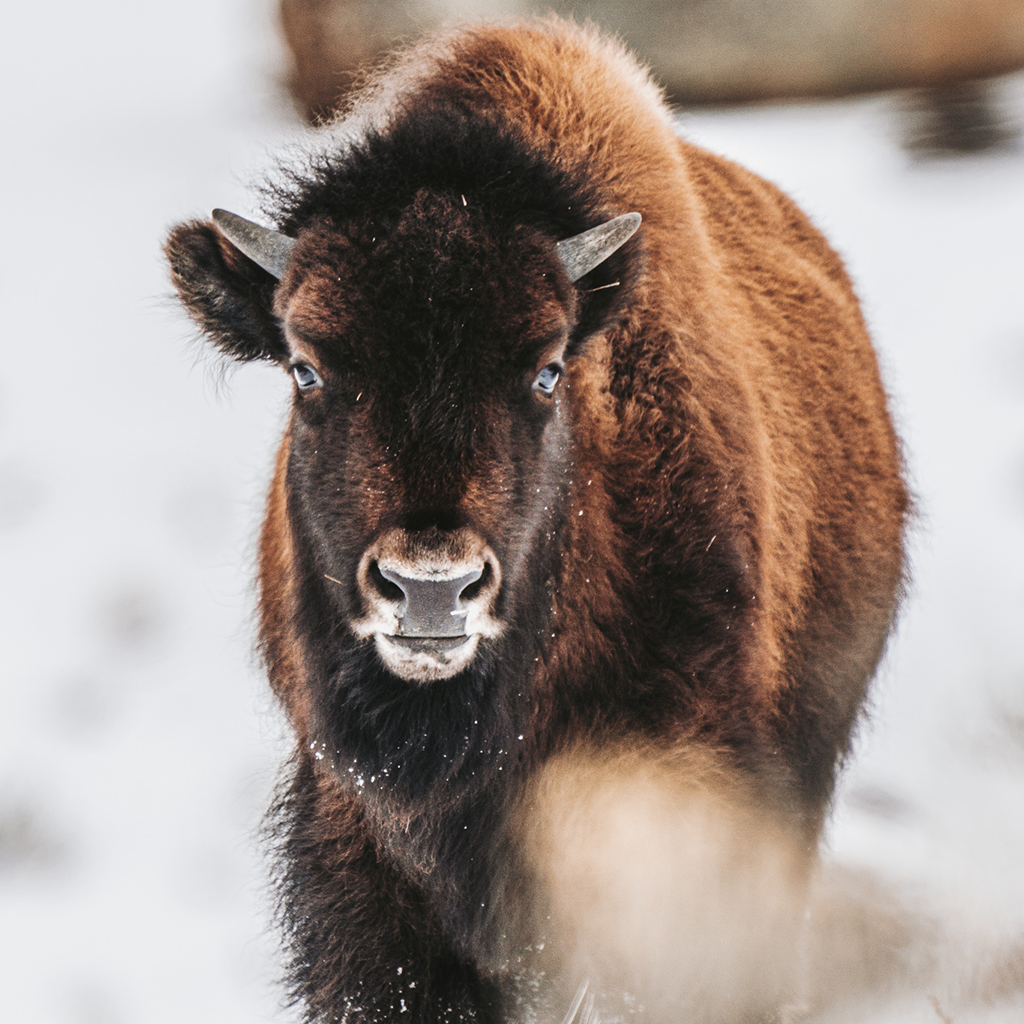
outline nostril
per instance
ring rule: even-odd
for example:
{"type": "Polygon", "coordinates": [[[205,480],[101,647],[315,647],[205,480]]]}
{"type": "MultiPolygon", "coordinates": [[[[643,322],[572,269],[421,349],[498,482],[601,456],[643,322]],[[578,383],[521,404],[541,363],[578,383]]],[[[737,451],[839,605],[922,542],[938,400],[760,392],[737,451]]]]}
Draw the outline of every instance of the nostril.
{"type": "Polygon", "coordinates": [[[483,571],[479,578],[472,582],[462,589],[458,596],[458,602],[472,602],[490,582],[493,577],[493,571],[489,561],[484,564],[483,571]]]}
{"type": "Polygon", "coordinates": [[[401,587],[387,579],[383,576],[376,560],[371,560],[367,568],[367,576],[373,588],[384,598],[389,601],[403,601],[406,596],[401,587]]]}

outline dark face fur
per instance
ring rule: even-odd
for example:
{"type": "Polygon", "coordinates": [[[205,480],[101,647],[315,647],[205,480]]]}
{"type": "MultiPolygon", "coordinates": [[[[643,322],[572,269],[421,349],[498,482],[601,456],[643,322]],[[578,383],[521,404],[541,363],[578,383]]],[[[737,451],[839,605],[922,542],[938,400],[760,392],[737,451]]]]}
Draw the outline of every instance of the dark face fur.
{"type": "Polygon", "coordinates": [[[296,376],[295,411],[289,441],[287,487],[301,589],[299,634],[310,639],[303,656],[316,677],[318,733],[343,772],[357,764],[363,776],[387,774],[432,748],[446,764],[431,766],[450,774],[472,753],[498,754],[478,723],[505,724],[492,739],[506,749],[520,694],[502,693],[501,678],[527,679],[547,609],[546,580],[552,575],[569,479],[571,447],[563,360],[576,323],[573,293],[547,239],[533,231],[492,224],[485,213],[455,198],[420,192],[390,229],[370,224],[348,232],[313,230],[303,235],[275,302],[296,376]],[[409,627],[417,601],[441,605],[429,608],[409,627]],[[447,614],[457,622],[450,631],[429,626],[447,614]],[[437,599],[418,591],[440,584],[437,599]]]}

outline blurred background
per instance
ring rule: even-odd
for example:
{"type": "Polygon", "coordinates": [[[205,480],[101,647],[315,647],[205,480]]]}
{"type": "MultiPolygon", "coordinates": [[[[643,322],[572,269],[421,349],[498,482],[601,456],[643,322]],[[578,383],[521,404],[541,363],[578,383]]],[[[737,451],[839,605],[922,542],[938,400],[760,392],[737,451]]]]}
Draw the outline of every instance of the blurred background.
{"type": "MultiPolygon", "coordinates": [[[[5,10],[0,45],[3,229],[0,294],[4,309],[0,405],[0,1019],[23,1024],[295,1021],[279,1004],[275,940],[257,829],[289,740],[253,657],[253,556],[262,500],[291,387],[283,373],[260,365],[228,370],[206,355],[171,299],[159,247],[170,224],[219,206],[258,216],[251,188],[279,150],[339,101],[363,62],[445,20],[547,9],[531,0],[408,0],[401,4],[291,0],[191,0],[163,4],[55,1],[5,10]]],[[[912,539],[913,582],[828,830],[826,881],[854,893],[864,950],[855,964],[825,942],[841,996],[822,1018],[841,1022],[1024,1020],[1024,149],[1024,0],[596,0],[556,7],[613,26],[645,56],[679,105],[682,133],[776,181],[806,209],[848,261],[874,333],[920,508],[912,539]]]]}

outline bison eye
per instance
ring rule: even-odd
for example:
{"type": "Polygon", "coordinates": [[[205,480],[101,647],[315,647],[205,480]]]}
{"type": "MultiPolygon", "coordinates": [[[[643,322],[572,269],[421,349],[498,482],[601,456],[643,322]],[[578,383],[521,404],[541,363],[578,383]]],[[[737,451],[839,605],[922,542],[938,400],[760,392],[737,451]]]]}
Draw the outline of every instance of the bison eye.
{"type": "Polygon", "coordinates": [[[292,374],[300,391],[307,392],[320,388],[322,385],[322,380],[313,368],[307,364],[303,363],[298,363],[292,366],[292,374]]]}
{"type": "Polygon", "coordinates": [[[533,389],[545,395],[551,395],[560,377],[562,368],[557,364],[550,364],[541,370],[533,384],[533,389]]]}

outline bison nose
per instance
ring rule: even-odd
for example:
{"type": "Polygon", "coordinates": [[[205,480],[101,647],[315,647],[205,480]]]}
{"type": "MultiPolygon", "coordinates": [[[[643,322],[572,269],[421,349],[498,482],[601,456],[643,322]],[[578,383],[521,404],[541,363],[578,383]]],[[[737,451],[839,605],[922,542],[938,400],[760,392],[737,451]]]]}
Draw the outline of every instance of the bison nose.
{"type": "Polygon", "coordinates": [[[473,586],[484,578],[490,566],[486,563],[479,568],[452,578],[431,577],[417,578],[404,575],[393,567],[377,565],[377,570],[382,578],[400,590],[404,599],[398,610],[399,635],[436,638],[465,636],[466,618],[470,609],[466,604],[480,588],[473,586]]]}

